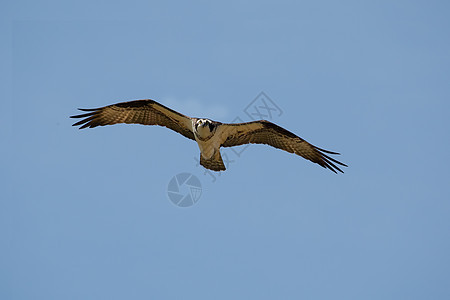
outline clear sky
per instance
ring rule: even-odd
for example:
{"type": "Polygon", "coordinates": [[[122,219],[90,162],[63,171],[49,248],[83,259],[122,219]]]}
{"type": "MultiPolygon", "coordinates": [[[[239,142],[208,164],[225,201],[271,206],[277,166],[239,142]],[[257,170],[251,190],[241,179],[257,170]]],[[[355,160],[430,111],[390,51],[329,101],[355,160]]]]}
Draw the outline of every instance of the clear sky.
{"type": "Polygon", "coordinates": [[[0,5],[1,27],[0,69],[2,106],[1,130],[0,273],[0,299],[450,299],[450,223],[449,162],[450,144],[450,2],[442,1],[34,1],[5,1],[0,5]],[[92,108],[129,100],[151,98],[185,114],[227,122],[236,119],[251,120],[244,110],[263,91],[282,111],[271,120],[318,146],[342,153],[339,159],[348,164],[344,174],[335,174],[297,156],[265,146],[251,145],[238,156],[229,149],[225,150],[232,162],[226,172],[214,179],[195,163],[199,155],[197,144],[165,128],[134,125],[119,125],[82,130],[71,126],[78,107],[92,108]],[[194,205],[180,209],[169,200],[167,189],[172,178],[179,173],[193,174],[201,183],[202,195],[194,205]]]}

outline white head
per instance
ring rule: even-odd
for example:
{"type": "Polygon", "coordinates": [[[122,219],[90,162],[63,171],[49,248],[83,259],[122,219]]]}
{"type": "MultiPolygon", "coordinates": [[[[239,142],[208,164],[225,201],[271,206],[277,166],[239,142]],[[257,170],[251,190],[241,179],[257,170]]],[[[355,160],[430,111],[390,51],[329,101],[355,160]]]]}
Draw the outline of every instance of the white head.
{"type": "Polygon", "coordinates": [[[197,119],[194,125],[194,132],[196,136],[202,139],[206,139],[210,137],[214,134],[216,128],[216,124],[212,121],[208,119],[197,119]]]}

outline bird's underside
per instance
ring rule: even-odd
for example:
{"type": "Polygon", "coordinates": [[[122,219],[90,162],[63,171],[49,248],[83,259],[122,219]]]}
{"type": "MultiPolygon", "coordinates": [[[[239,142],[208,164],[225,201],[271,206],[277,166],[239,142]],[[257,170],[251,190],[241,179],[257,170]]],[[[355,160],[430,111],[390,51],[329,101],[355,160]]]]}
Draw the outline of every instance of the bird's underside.
{"type": "Polygon", "coordinates": [[[206,168],[216,171],[222,171],[226,169],[220,154],[220,147],[231,147],[250,143],[257,144],[266,144],[285,151],[296,154],[336,173],[343,172],[338,166],[348,166],[332,158],[326,154],[338,155],[339,153],[333,152],[319,148],[307,142],[301,138],[276,124],[263,120],[244,123],[229,124],[213,121],[208,119],[190,118],[152,100],[134,100],[136,101],[123,102],[95,109],[79,109],[87,113],[70,117],[83,119],[73,124],[81,129],[120,123],[164,126],[173,130],[188,138],[196,141],[200,150],[200,164],[206,168]]]}

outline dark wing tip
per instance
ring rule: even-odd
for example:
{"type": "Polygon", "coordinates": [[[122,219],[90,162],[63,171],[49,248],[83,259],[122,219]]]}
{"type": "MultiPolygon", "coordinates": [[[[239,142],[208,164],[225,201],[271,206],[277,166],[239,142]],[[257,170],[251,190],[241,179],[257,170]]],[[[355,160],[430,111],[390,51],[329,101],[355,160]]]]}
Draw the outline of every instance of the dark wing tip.
{"type": "Polygon", "coordinates": [[[78,126],[83,125],[78,129],[83,129],[88,127],[91,128],[98,126],[98,124],[96,124],[92,121],[96,118],[99,109],[98,108],[96,109],[80,109],[78,110],[85,111],[89,111],[88,113],[77,115],[70,116],[70,118],[83,118],[83,119],[73,124],[72,126],[78,126]]]}
{"type": "Polygon", "coordinates": [[[88,109],[78,108],[78,110],[88,112],[96,111],[102,108],[98,108],[88,109]]]}
{"type": "Polygon", "coordinates": [[[70,118],[84,118],[78,122],[72,125],[77,126],[83,125],[79,129],[89,128],[93,128],[99,126],[108,125],[118,123],[115,121],[106,121],[102,118],[102,114],[106,109],[115,107],[123,109],[131,109],[143,107],[155,104],[157,102],[153,100],[149,99],[143,100],[136,100],[125,102],[118,103],[104,107],[87,109],[83,108],[79,108],[77,109],[83,112],[87,112],[87,113],[76,115],[70,116],[70,118]]]}
{"type": "Polygon", "coordinates": [[[339,155],[340,155],[340,153],[327,150],[314,146],[316,149],[322,152],[324,152],[328,154],[339,155]]]}
{"type": "MultiPolygon", "coordinates": [[[[348,167],[347,165],[337,160],[330,157],[326,154],[336,155],[340,155],[340,153],[327,150],[317,147],[312,145],[314,149],[318,152],[318,156],[314,158],[308,158],[317,163],[324,168],[329,169],[333,172],[337,174],[338,172],[345,173],[337,165],[348,167]]],[[[265,120],[258,121],[263,124],[265,128],[271,129],[282,135],[286,137],[293,138],[301,141],[305,141],[293,133],[269,121],[265,120]]]]}
{"type": "Polygon", "coordinates": [[[324,152],[330,154],[334,154],[339,155],[339,153],[326,150],[319,148],[314,146],[314,147],[320,154],[321,160],[317,163],[323,167],[329,169],[335,173],[337,174],[337,171],[344,173],[336,164],[346,167],[348,167],[347,165],[323,153],[324,152]]]}
{"type": "Polygon", "coordinates": [[[82,118],[91,116],[95,114],[97,112],[92,112],[84,114],[70,116],[70,118],[82,118]]]}

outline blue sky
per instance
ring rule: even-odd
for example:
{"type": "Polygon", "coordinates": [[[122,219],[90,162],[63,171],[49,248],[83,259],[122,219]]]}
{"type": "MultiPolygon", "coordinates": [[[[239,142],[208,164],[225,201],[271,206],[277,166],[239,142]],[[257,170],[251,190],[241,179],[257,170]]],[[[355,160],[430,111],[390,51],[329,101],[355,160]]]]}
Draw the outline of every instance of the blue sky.
{"type": "Polygon", "coordinates": [[[169,1],[8,1],[1,3],[1,71],[3,115],[1,119],[2,193],[0,204],[0,299],[448,299],[450,295],[450,216],[449,177],[450,22],[448,1],[169,1]],[[199,154],[197,144],[162,127],[119,125],[79,131],[71,126],[78,107],[97,107],[128,100],[151,98],[185,114],[227,122],[237,117],[250,121],[244,110],[262,90],[284,112],[272,120],[321,148],[342,152],[339,158],[350,166],[340,176],[296,156],[266,146],[252,145],[234,159],[228,170],[214,181],[195,161],[199,154]],[[180,208],[169,202],[167,187],[173,176],[185,172],[195,175],[202,184],[202,196],[192,207],[180,208]]]}

